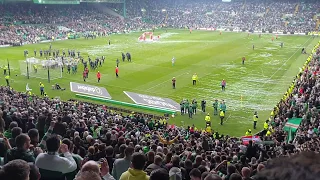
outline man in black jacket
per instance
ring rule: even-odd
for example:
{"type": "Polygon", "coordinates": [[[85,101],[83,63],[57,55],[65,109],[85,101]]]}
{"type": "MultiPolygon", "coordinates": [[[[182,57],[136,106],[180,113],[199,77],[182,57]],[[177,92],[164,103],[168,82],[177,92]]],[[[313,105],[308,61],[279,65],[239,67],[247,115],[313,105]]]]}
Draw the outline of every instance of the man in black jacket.
{"type": "Polygon", "coordinates": [[[256,157],[257,153],[257,149],[258,150],[256,146],[253,144],[252,140],[250,140],[249,143],[248,148],[247,146],[246,155],[245,153],[246,158],[251,159],[252,157],[256,157]]]}

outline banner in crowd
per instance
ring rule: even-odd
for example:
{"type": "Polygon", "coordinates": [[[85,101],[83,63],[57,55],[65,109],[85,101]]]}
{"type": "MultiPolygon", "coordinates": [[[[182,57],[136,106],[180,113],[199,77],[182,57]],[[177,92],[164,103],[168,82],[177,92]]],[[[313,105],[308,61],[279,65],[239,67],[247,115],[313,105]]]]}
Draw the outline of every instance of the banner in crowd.
{"type": "Polygon", "coordinates": [[[167,98],[163,98],[154,96],[152,96],[141,94],[130,92],[124,91],[124,92],[133,102],[137,104],[142,105],[158,108],[170,110],[176,111],[180,111],[180,104],[176,102],[171,99],[167,98]]]}
{"type": "Polygon", "coordinates": [[[291,118],[293,119],[289,119],[285,125],[283,129],[285,131],[288,133],[288,136],[286,140],[287,140],[287,143],[293,140],[294,140],[297,130],[299,127],[302,120],[302,118],[291,118]]]}
{"type": "Polygon", "coordinates": [[[293,131],[291,132],[295,133],[300,125],[300,124],[302,120],[302,118],[291,118],[293,119],[289,119],[285,125],[283,129],[283,130],[288,132],[293,131]]]}
{"type": "Polygon", "coordinates": [[[261,140],[259,136],[243,136],[241,139],[243,145],[248,145],[250,140],[252,140],[254,142],[259,142],[260,144],[261,140]]]}
{"type": "Polygon", "coordinates": [[[99,97],[109,99],[111,99],[111,97],[107,90],[103,87],[93,86],[94,85],[83,84],[72,82],[70,82],[70,90],[73,92],[83,94],[99,97]]]}

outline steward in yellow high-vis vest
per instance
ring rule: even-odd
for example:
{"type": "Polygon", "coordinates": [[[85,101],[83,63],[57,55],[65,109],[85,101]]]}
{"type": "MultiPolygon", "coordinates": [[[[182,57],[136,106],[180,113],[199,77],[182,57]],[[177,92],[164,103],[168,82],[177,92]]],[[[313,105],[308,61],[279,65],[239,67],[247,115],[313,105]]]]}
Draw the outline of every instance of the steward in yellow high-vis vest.
{"type": "Polygon", "coordinates": [[[252,136],[252,133],[250,128],[247,132],[246,130],[245,136],[252,136]]]}
{"type": "Polygon", "coordinates": [[[209,125],[207,128],[206,126],[206,132],[210,134],[212,133],[212,129],[209,125]]]}
{"type": "Polygon", "coordinates": [[[225,115],[224,111],[220,110],[220,115],[219,113],[220,117],[220,125],[223,125],[223,120],[225,116],[225,115]]]}
{"type": "Polygon", "coordinates": [[[7,74],[8,66],[4,66],[3,69],[4,75],[6,75],[7,74]]]}
{"type": "Polygon", "coordinates": [[[193,74],[192,79],[193,85],[197,85],[196,84],[198,77],[196,73],[194,73],[194,76],[193,74]]]}
{"type": "Polygon", "coordinates": [[[206,127],[208,126],[211,126],[211,120],[209,112],[206,117],[205,115],[206,127]]]}
{"type": "Polygon", "coordinates": [[[35,64],[34,63],[33,68],[35,73],[37,73],[37,65],[35,64]]]}
{"type": "Polygon", "coordinates": [[[272,133],[271,132],[269,129],[266,133],[266,136],[269,137],[270,137],[272,133]]]}
{"type": "Polygon", "coordinates": [[[265,121],[263,126],[265,131],[267,131],[269,127],[269,123],[268,125],[269,121],[270,120],[267,120],[265,121]]]}
{"type": "Polygon", "coordinates": [[[10,86],[9,81],[10,80],[10,76],[8,75],[6,75],[5,78],[7,85],[8,86],[10,86]]]}
{"type": "Polygon", "coordinates": [[[44,95],[44,84],[40,82],[39,84],[40,88],[40,94],[43,95],[44,95]]]}
{"type": "Polygon", "coordinates": [[[266,120],[263,125],[264,130],[263,130],[262,134],[266,135],[269,130],[269,120],[266,120]]]}

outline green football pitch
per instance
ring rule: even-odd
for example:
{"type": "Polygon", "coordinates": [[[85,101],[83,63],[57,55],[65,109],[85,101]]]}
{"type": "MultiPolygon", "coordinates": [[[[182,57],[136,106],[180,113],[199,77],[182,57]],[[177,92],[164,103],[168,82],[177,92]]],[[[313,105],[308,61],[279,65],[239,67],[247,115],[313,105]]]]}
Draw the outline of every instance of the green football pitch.
{"type": "MultiPolygon", "coordinates": [[[[143,94],[170,98],[179,103],[183,99],[197,99],[199,106],[202,99],[207,100],[207,110],[211,115],[213,129],[221,133],[236,136],[242,136],[248,128],[252,128],[252,117],[255,110],[259,116],[258,128],[255,132],[262,129],[263,123],[297,74],[309,55],[301,54],[301,50],[304,46],[309,53],[318,40],[307,36],[279,36],[278,40],[271,41],[272,34],[263,34],[261,38],[256,34],[252,34],[248,37],[248,33],[222,33],[210,31],[193,31],[191,35],[188,30],[168,30],[168,32],[157,29],[153,35],[160,35],[161,39],[156,42],[138,42],[138,38],[143,32],[117,35],[89,40],[81,39],[52,42],[52,49],[59,49],[61,54],[62,49],[74,49],[81,52],[86,61],[89,54],[93,59],[97,56],[106,56],[106,62],[98,69],[102,74],[101,83],[97,83],[95,72],[91,71],[86,83],[105,87],[109,92],[114,100],[133,102],[122,91],[128,91],[143,94]],[[219,116],[213,116],[212,104],[214,99],[225,100],[227,107],[225,122],[223,126],[219,125],[219,116]],[[121,62],[121,53],[131,52],[132,62],[121,62]],[[116,78],[114,71],[117,57],[120,61],[119,74],[120,78],[116,78]],[[194,73],[198,73],[198,84],[193,87],[191,78],[194,73]],[[177,78],[177,89],[172,89],[171,82],[172,76],[177,78]],[[226,91],[222,92],[220,85],[222,78],[227,82],[226,91]],[[173,55],[176,59],[175,66],[170,65],[173,55]],[[242,65],[241,58],[246,57],[245,65],[242,65]],[[284,42],[284,48],[280,47],[280,42],[284,42]],[[110,38],[111,45],[106,44],[110,38]],[[253,51],[252,45],[256,46],[253,51]]],[[[11,70],[11,86],[18,91],[25,91],[26,82],[35,94],[40,94],[39,87],[40,80],[45,84],[47,94],[51,97],[59,96],[63,99],[75,98],[75,94],[69,91],[69,82],[83,82],[81,72],[75,75],[68,75],[65,69],[62,79],[56,79],[48,83],[46,79],[28,78],[21,75],[20,70],[19,60],[24,60],[23,51],[27,49],[32,57],[34,49],[49,49],[49,43],[43,43],[0,49],[0,65],[4,67],[9,59],[11,70]],[[68,89],[65,91],[55,91],[50,88],[55,82],[68,89]]],[[[169,124],[182,125],[186,126],[194,124],[198,128],[203,128],[205,124],[204,114],[199,111],[192,119],[179,115],[169,120],[169,124]]],[[[0,84],[5,85],[4,75],[0,84]]],[[[84,68],[80,64],[79,69],[84,68]]]]}

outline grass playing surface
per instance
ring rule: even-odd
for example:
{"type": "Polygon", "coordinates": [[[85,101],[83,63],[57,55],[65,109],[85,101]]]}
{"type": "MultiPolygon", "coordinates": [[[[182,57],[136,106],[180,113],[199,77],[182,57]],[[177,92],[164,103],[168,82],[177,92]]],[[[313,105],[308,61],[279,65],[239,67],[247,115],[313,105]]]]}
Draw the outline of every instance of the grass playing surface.
{"type": "MultiPolygon", "coordinates": [[[[66,49],[74,49],[81,52],[86,61],[89,54],[93,59],[97,56],[106,56],[106,63],[97,69],[102,73],[101,81],[98,85],[96,78],[96,72],[90,71],[89,78],[86,83],[106,87],[114,100],[133,102],[122,91],[129,91],[144,94],[171,98],[179,103],[184,98],[197,100],[200,110],[200,103],[203,98],[207,101],[207,112],[211,113],[212,127],[220,133],[236,136],[242,136],[248,128],[252,128],[252,121],[253,112],[257,110],[259,117],[258,128],[256,132],[262,129],[263,123],[282,96],[309,55],[301,55],[301,49],[306,46],[308,54],[318,40],[307,36],[279,36],[278,40],[271,41],[272,35],[264,34],[261,38],[256,34],[252,34],[248,37],[247,33],[224,33],[200,31],[193,31],[191,35],[188,30],[171,30],[167,32],[158,30],[153,34],[162,36],[159,42],[138,42],[138,37],[143,33],[136,33],[117,35],[89,40],[81,39],[52,42],[52,49],[66,49]],[[212,102],[216,98],[226,100],[227,109],[224,126],[220,126],[218,116],[213,116],[212,102]],[[121,52],[130,52],[132,57],[132,63],[121,61],[121,52]],[[115,77],[114,69],[116,64],[116,58],[120,59],[119,72],[120,79],[115,77]],[[194,73],[198,73],[198,84],[193,87],[191,78],[194,73]],[[222,78],[227,82],[226,91],[222,93],[220,85],[222,78]],[[177,78],[177,89],[172,89],[171,82],[172,76],[177,78]],[[173,55],[176,59],[175,67],[170,64],[173,55]],[[246,57],[245,65],[240,64],[242,56],[246,57]],[[107,45],[107,41],[110,37],[111,45],[107,45]],[[284,48],[280,47],[280,42],[284,42],[284,48]],[[254,44],[255,50],[251,49],[254,44]]],[[[19,60],[24,60],[23,52],[26,48],[29,52],[29,57],[33,55],[33,50],[48,49],[49,43],[42,43],[18,47],[0,48],[0,66],[7,65],[7,57],[10,61],[11,73],[11,85],[15,90],[24,91],[27,82],[35,94],[40,94],[39,87],[40,80],[45,84],[45,90],[50,97],[58,96],[64,99],[74,98],[75,94],[69,91],[69,81],[83,83],[81,71],[74,75],[68,75],[65,69],[62,79],[53,80],[50,84],[44,79],[32,78],[28,79],[20,74],[19,60]],[[68,89],[65,91],[57,91],[51,90],[51,84],[57,83],[68,89]]],[[[181,116],[179,115],[169,120],[169,124],[183,125],[190,125],[195,124],[199,129],[205,126],[204,114],[199,111],[191,120],[187,115],[181,116]]],[[[1,76],[0,84],[5,85],[4,76],[1,76]]],[[[78,69],[83,69],[82,63],[78,69]]]]}

